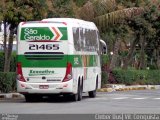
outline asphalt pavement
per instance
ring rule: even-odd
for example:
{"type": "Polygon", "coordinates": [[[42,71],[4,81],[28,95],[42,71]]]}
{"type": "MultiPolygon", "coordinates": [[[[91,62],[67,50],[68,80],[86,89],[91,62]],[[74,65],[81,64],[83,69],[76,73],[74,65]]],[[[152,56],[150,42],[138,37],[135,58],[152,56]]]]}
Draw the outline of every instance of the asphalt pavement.
{"type": "Polygon", "coordinates": [[[74,102],[66,100],[62,97],[55,98],[51,100],[47,98],[46,98],[39,102],[30,103],[26,103],[24,98],[6,99],[1,99],[0,102],[0,113],[19,114],[115,114],[120,113],[118,114],[135,113],[133,114],[140,113],[144,114],[147,113],[149,114],[154,113],[159,113],[160,115],[160,91],[159,89],[157,90],[151,90],[127,91],[123,91],[105,92],[98,92],[96,98],[89,98],[87,94],[83,94],[83,99],[82,101],[74,102]]]}

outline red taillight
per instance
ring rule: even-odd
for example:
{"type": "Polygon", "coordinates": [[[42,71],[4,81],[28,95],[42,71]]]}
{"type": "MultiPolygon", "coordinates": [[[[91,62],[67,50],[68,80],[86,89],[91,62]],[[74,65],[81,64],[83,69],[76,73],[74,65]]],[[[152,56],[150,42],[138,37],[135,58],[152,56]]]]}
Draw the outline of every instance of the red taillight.
{"type": "Polygon", "coordinates": [[[17,64],[17,78],[19,81],[26,82],[23,76],[21,63],[19,61],[17,64]]]}
{"type": "Polygon", "coordinates": [[[72,79],[72,64],[71,63],[67,63],[66,71],[65,78],[64,76],[63,82],[66,82],[72,79]]]}

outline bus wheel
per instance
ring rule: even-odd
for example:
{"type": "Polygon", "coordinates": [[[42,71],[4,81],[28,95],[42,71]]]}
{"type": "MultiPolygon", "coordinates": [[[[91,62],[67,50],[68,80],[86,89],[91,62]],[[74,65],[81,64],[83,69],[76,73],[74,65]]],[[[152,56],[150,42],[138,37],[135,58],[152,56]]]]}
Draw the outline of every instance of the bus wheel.
{"type": "Polygon", "coordinates": [[[32,95],[26,94],[28,95],[24,95],[25,97],[26,102],[34,102],[34,100],[33,95],[32,95]]]}
{"type": "Polygon", "coordinates": [[[96,90],[92,91],[89,92],[89,97],[91,98],[95,98],[96,96],[96,90]]]}
{"type": "Polygon", "coordinates": [[[78,91],[78,101],[81,101],[82,99],[83,86],[82,83],[80,86],[79,84],[78,91]]]}
{"type": "Polygon", "coordinates": [[[38,102],[40,100],[40,96],[36,95],[26,94],[28,95],[24,95],[26,100],[26,102],[38,102]]]}
{"type": "Polygon", "coordinates": [[[75,101],[81,101],[82,99],[82,85],[78,84],[78,86],[77,93],[73,95],[72,96],[72,100],[75,101]]]}
{"type": "Polygon", "coordinates": [[[95,90],[91,91],[88,92],[90,98],[95,98],[96,97],[96,93],[98,86],[98,80],[97,78],[95,90]]]}
{"type": "Polygon", "coordinates": [[[72,100],[74,101],[78,101],[78,92],[77,94],[73,94],[71,97],[72,100]]]}

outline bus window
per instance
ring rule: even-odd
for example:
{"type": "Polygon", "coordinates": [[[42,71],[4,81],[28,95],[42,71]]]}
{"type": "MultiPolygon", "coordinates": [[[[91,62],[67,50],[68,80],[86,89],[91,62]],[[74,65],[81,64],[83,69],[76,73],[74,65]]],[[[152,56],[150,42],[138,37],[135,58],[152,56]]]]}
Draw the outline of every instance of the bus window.
{"type": "Polygon", "coordinates": [[[76,51],[80,51],[80,36],[79,38],[80,34],[79,36],[80,32],[79,34],[79,28],[73,28],[73,34],[74,46],[76,51]]]}

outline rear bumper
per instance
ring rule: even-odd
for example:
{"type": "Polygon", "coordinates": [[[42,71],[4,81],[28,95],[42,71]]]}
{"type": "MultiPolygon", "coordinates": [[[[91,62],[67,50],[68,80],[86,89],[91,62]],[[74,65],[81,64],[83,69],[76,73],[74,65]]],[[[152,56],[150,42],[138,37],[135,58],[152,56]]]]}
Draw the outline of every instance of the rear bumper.
{"type": "Polygon", "coordinates": [[[24,94],[54,94],[69,93],[74,93],[73,87],[73,83],[72,80],[68,81],[69,82],[53,83],[32,83],[22,82],[17,80],[17,92],[24,94]],[[39,86],[41,85],[47,85],[48,87],[49,88],[41,89],[39,86]]]}

